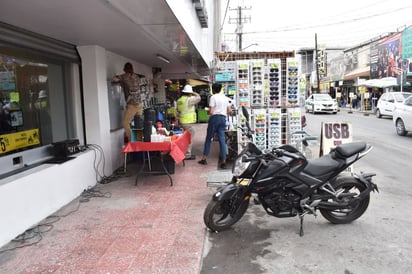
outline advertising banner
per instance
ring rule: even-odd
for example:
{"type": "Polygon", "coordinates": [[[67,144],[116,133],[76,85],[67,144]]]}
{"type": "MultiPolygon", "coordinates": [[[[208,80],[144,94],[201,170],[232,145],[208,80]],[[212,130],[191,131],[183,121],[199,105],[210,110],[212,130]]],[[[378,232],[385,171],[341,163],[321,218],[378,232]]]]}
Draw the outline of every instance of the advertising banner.
{"type": "Polygon", "coordinates": [[[402,32],[402,56],[403,64],[402,62],[403,68],[403,72],[407,73],[405,74],[411,77],[412,73],[412,28],[408,28],[402,32]]]}
{"type": "Polygon", "coordinates": [[[401,39],[402,33],[397,33],[397,34],[389,36],[381,40],[371,47],[370,60],[370,65],[371,69],[370,76],[371,79],[378,79],[386,77],[397,77],[400,73],[402,48],[401,39]]]}

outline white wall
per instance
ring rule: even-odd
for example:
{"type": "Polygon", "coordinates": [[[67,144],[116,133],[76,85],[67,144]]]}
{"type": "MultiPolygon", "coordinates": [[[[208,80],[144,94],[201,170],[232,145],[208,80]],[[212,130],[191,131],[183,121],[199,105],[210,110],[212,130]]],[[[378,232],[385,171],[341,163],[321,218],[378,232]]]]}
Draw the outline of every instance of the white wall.
{"type": "Polygon", "coordinates": [[[14,176],[0,181],[0,246],[4,245],[28,229],[69,203],[77,197],[86,189],[96,184],[96,176],[93,165],[94,161],[94,152],[88,151],[77,155],[76,159],[74,159],[61,164],[45,164],[14,176]]]}
{"type": "Polygon", "coordinates": [[[201,26],[196,13],[194,4],[192,0],[166,0],[167,3],[184,29],[199,52],[207,63],[209,64],[213,61],[215,49],[214,48],[214,42],[216,38],[214,30],[215,30],[215,9],[220,8],[220,5],[216,5],[214,1],[207,0],[203,1],[208,15],[208,28],[201,28],[201,26]],[[210,39],[212,37],[215,39],[210,39]]]}

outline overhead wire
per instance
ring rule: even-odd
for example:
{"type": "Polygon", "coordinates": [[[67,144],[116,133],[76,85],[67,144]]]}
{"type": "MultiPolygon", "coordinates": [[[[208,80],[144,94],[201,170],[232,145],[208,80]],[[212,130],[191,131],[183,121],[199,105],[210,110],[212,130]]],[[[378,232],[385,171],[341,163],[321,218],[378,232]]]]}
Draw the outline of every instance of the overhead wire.
{"type": "MultiPolygon", "coordinates": [[[[394,13],[408,13],[412,7],[411,5],[396,6],[390,10],[380,5],[387,4],[387,1],[377,1],[371,5],[360,6],[355,9],[348,10],[341,13],[334,13],[333,16],[323,16],[318,21],[322,23],[313,23],[313,16],[309,24],[300,25],[291,25],[269,30],[264,30],[260,29],[255,31],[244,31],[245,36],[243,36],[244,42],[247,43],[249,37],[254,42],[258,42],[264,48],[265,43],[275,41],[277,46],[281,45],[290,48],[291,46],[302,47],[302,41],[312,41],[314,33],[307,31],[312,29],[319,28],[316,32],[321,39],[327,41],[331,40],[343,45],[343,47],[348,47],[355,43],[366,40],[368,36],[372,38],[380,35],[376,32],[380,30],[376,28],[376,24],[367,22],[378,17],[383,18],[386,16],[393,16],[394,13]],[[358,24],[349,30],[351,35],[346,35],[347,32],[341,31],[339,27],[347,26],[351,24],[358,24]],[[322,28],[330,28],[334,26],[334,31],[330,32],[326,35],[319,31],[322,28]],[[276,33],[282,34],[282,38],[276,38],[276,33]],[[288,38],[284,36],[285,33],[289,33],[292,35],[288,38]],[[356,15],[358,11],[362,11],[362,15],[358,16],[356,15]],[[344,20],[336,20],[336,18],[341,18],[346,17],[344,20]],[[371,12],[364,13],[367,8],[371,12]],[[359,22],[365,22],[360,27],[359,22]],[[348,20],[347,14],[352,15],[348,20]],[[330,19],[333,21],[324,23],[330,19]],[[258,36],[264,34],[262,38],[258,36]],[[294,34],[299,31],[299,34],[294,34]],[[357,34],[355,37],[353,34],[357,34]],[[266,34],[275,34],[269,35],[266,34]]],[[[386,34],[394,31],[388,23],[387,28],[381,30],[380,34],[386,34]]],[[[223,34],[227,37],[237,34],[225,31],[223,34]]],[[[412,20],[407,19],[404,26],[411,24],[412,20]]],[[[246,29],[250,26],[245,26],[246,29]]]]}

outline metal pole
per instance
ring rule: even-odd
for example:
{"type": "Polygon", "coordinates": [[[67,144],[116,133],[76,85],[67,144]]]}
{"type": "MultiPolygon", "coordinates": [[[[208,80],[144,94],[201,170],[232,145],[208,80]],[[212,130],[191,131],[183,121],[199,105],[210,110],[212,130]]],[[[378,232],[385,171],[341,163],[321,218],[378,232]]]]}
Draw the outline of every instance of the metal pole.
{"type": "Polygon", "coordinates": [[[316,61],[316,70],[317,84],[316,93],[320,93],[320,84],[319,67],[319,62],[317,40],[317,35],[315,32],[315,51],[316,57],[315,55],[316,61]]]}
{"type": "Polygon", "coordinates": [[[400,73],[401,71],[400,82],[400,92],[404,91],[403,90],[403,59],[401,63],[401,68],[400,73]]]}

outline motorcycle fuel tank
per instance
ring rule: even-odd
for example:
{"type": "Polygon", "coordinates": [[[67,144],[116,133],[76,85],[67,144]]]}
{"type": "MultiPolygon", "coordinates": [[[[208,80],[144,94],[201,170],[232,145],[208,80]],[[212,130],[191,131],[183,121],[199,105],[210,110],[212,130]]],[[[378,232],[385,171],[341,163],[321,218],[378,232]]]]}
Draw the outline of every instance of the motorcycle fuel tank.
{"type": "Polygon", "coordinates": [[[288,168],[288,165],[282,160],[280,158],[269,163],[266,167],[262,167],[258,174],[255,176],[254,181],[254,187],[257,188],[263,188],[273,184],[273,178],[275,177],[284,170],[288,168]]]}

